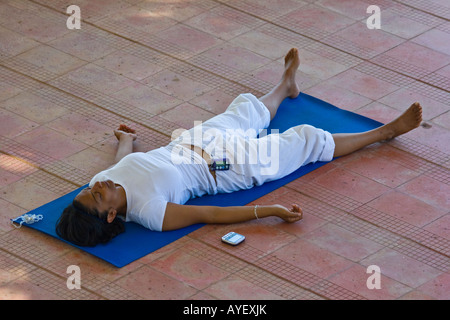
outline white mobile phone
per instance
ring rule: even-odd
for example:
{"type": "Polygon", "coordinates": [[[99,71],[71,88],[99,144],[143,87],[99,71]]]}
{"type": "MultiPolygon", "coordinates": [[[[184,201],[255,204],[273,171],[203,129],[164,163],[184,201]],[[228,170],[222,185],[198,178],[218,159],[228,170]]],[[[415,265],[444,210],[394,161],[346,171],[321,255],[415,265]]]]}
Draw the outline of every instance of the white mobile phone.
{"type": "Polygon", "coordinates": [[[245,236],[242,235],[235,232],[230,232],[228,233],[222,237],[222,241],[228,244],[233,245],[237,245],[243,241],[245,240],[245,236]]]}

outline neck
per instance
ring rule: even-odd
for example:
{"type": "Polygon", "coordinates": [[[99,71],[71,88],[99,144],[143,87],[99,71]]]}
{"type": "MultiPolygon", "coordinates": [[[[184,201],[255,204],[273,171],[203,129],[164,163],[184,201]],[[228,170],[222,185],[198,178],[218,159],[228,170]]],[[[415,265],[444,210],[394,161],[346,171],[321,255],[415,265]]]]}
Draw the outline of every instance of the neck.
{"type": "Polygon", "coordinates": [[[119,203],[118,207],[117,214],[125,218],[126,218],[127,208],[127,202],[126,193],[123,187],[119,185],[118,184],[118,189],[120,197],[119,198],[119,203]]]}

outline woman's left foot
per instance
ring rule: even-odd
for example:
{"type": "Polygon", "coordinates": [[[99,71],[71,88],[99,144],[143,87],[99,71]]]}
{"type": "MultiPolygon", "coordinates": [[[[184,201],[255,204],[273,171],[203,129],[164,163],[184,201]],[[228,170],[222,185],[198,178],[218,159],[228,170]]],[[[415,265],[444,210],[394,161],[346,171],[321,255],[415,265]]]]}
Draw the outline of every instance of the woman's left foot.
{"type": "Polygon", "coordinates": [[[396,119],[391,122],[387,125],[391,129],[391,133],[388,139],[391,139],[398,136],[406,133],[420,126],[422,119],[422,108],[418,102],[415,102],[401,115],[396,119]]]}

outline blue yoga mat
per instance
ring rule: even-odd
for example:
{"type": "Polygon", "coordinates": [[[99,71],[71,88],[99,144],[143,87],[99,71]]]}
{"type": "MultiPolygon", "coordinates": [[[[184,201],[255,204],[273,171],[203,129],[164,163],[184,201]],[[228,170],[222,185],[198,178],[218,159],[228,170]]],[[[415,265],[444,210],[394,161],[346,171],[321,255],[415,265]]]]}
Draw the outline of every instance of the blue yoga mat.
{"type": "MultiPolygon", "coordinates": [[[[285,98],[279,109],[276,116],[272,121],[268,129],[278,129],[280,133],[291,127],[301,124],[309,124],[333,133],[349,133],[366,131],[378,127],[383,124],[356,114],[338,108],[330,104],[308,95],[302,93],[295,99],[285,98]]],[[[173,231],[159,232],[151,231],[133,222],[126,222],[126,232],[119,235],[107,244],[100,244],[94,247],[77,247],[120,268],[182,237],[203,226],[200,224],[173,231]]],[[[206,196],[189,200],[186,204],[195,205],[234,206],[245,205],[282,186],[316,169],[326,163],[320,162],[304,166],[286,177],[248,190],[239,191],[229,194],[219,194],[212,196],[206,196]]],[[[64,209],[85,186],[29,212],[28,214],[42,215],[43,219],[37,223],[23,225],[43,232],[66,242],[57,236],[55,230],[56,222],[64,209]]],[[[21,217],[12,220],[20,223],[21,217]]]]}

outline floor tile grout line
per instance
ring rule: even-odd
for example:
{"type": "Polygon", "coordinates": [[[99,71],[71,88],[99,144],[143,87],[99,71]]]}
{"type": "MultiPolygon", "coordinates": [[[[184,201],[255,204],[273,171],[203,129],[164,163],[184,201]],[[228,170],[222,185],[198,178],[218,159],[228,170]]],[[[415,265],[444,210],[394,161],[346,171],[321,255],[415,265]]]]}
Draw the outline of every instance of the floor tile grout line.
{"type": "MultiPolygon", "coordinates": [[[[426,82],[420,79],[414,77],[386,67],[377,63],[375,63],[371,60],[383,54],[384,52],[376,55],[373,57],[366,59],[360,57],[350,52],[348,52],[340,48],[327,43],[320,40],[304,34],[298,32],[287,27],[285,27],[271,20],[262,18],[248,12],[246,12],[230,4],[225,3],[220,0],[212,0],[220,3],[225,6],[229,7],[251,16],[262,20],[268,23],[291,32],[295,33],[326,46],[328,46],[343,53],[353,56],[355,58],[361,59],[364,61],[360,63],[366,62],[371,63],[384,69],[398,73],[398,74],[412,79],[417,81],[431,86],[437,89],[439,89],[445,92],[450,92],[449,90],[442,88],[431,83],[426,82]]],[[[403,39],[402,37],[403,42],[410,41],[407,39],[403,39]]],[[[354,24],[355,24],[361,21],[356,20],[354,24]]]]}
{"type": "Polygon", "coordinates": [[[395,0],[391,0],[395,2],[395,3],[399,3],[405,6],[419,11],[430,15],[434,17],[442,19],[448,21],[446,22],[450,21],[450,19],[435,14],[435,13],[428,11],[426,11],[421,8],[415,7],[411,4],[405,1],[395,0]]]}
{"type": "Polygon", "coordinates": [[[284,279],[284,278],[274,275],[266,270],[252,266],[247,266],[241,270],[239,274],[235,274],[239,277],[244,280],[252,283],[264,289],[274,293],[283,298],[287,300],[307,300],[301,298],[306,295],[311,295],[317,300],[321,298],[324,299],[328,299],[323,297],[319,296],[311,291],[306,290],[302,287],[289,282],[284,279]],[[263,279],[254,276],[255,272],[259,274],[259,276],[263,275],[263,279]],[[296,293],[291,291],[301,291],[301,293],[296,293]],[[271,287],[276,286],[276,289],[271,287]]]}
{"type": "MultiPolygon", "coordinates": [[[[110,30],[107,30],[93,23],[85,21],[87,23],[91,26],[107,33],[112,34],[129,41],[149,48],[159,53],[184,63],[191,64],[186,60],[181,59],[170,55],[157,49],[151,47],[136,40],[131,39],[119,34],[111,32],[110,30]]],[[[447,91],[441,88],[434,85],[409,76],[395,70],[390,69],[375,63],[364,58],[365,61],[361,63],[367,62],[387,70],[397,73],[402,76],[413,79],[436,88],[440,90],[447,91]]],[[[222,3],[217,0],[213,0],[226,6],[244,13],[267,22],[275,26],[278,25],[272,21],[255,16],[253,14],[246,12],[227,4],[222,3]]],[[[334,49],[350,55],[352,54],[341,49],[332,46],[315,39],[311,38],[312,40],[322,44],[323,45],[329,46],[334,49]]],[[[216,74],[210,70],[206,70],[196,65],[191,66],[198,68],[203,71],[210,73],[216,76],[223,77],[223,76],[216,74]]],[[[53,8],[42,4],[37,2],[37,6],[38,5],[49,8],[53,11],[60,13],[59,11],[53,8]]],[[[279,27],[298,34],[302,35],[297,32],[281,26],[278,26],[279,27]]],[[[245,87],[245,85],[238,82],[235,83],[245,87]]],[[[234,81],[227,78],[223,78],[229,81],[234,81]]],[[[360,58],[358,57],[353,55],[355,57],[360,58]]],[[[29,0],[33,2],[33,0],[29,0]]]]}
{"type": "MultiPolygon", "coordinates": [[[[193,238],[193,240],[198,241],[204,245],[206,245],[212,249],[217,251],[225,255],[229,255],[235,259],[240,260],[244,264],[239,270],[235,270],[232,274],[244,269],[248,265],[255,267],[269,273],[278,278],[299,287],[300,288],[307,291],[319,296],[329,299],[329,297],[324,296],[292,282],[287,279],[283,277],[273,273],[258,265],[245,260],[241,257],[236,255],[231,254],[228,252],[212,245],[200,239],[193,238]]],[[[18,253],[9,250],[2,246],[0,246],[0,250],[1,250],[11,255],[20,260],[30,264],[39,269],[41,269],[61,279],[66,279],[51,269],[45,267],[29,258],[22,256],[18,253]]],[[[83,289],[89,292],[98,296],[103,299],[108,299],[100,294],[98,291],[91,289],[87,286],[82,286],[83,289]]],[[[7,232],[5,234],[0,236],[0,239],[5,236],[7,237],[12,235],[7,232]]],[[[103,286],[104,287],[113,283],[120,278],[117,279],[103,286]]],[[[189,252],[187,253],[193,256],[199,258],[199,256],[189,252]]],[[[67,254],[63,254],[63,256],[67,254]]]]}
{"type": "MultiPolygon", "coordinates": [[[[84,19],[81,19],[82,22],[87,24],[94,28],[128,41],[132,43],[140,45],[155,51],[166,56],[170,58],[197,68],[203,71],[226,80],[247,88],[253,89],[245,85],[227,78],[219,74],[215,74],[214,72],[204,69],[198,66],[187,61],[188,59],[183,59],[167,53],[156,48],[147,45],[143,43],[133,39],[112,31],[100,26],[94,22],[88,21],[84,19]]],[[[28,0],[40,6],[45,7],[51,10],[66,16],[69,14],[63,13],[52,7],[41,3],[34,0],[28,0]]],[[[178,23],[182,24],[181,22],[178,23]]]]}
{"type": "MultiPolygon", "coordinates": [[[[423,84],[429,85],[429,86],[447,93],[450,93],[450,90],[441,87],[437,85],[430,82],[425,81],[412,75],[404,73],[401,71],[394,69],[392,69],[379,63],[380,62],[373,61],[373,59],[380,58],[384,58],[380,56],[384,54],[384,52],[370,59],[365,61],[365,62],[370,63],[377,66],[387,70],[395,72],[402,76],[409,78],[423,84]]],[[[428,73],[427,76],[434,74],[434,71],[428,73]]]]}
{"type": "MultiPolygon", "coordinates": [[[[0,60],[0,65],[4,68],[8,70],[16,73],[20,75],[28,78],[35,81],[39,82],[44,85],[69,95],[86,103],[88,103],[102,110],[110,113],[116,116],[135,122],[138,122],[134,119],[128,118],[126,115],[120,114],[86,99],[76,95],[68,91],[62,89],[53,85],[52,84],[47,82],[43,82],[40,80],[32,77],[28,75],[24,74],[17,70],[13,69],[6,65],[2,64],[0,60]]],[[[144,124],[145,123],[138,123],[141,125],[151,130],[164,135],[168,137],[168,135],[144,124]]],[[[104,96],[106,96],[110,98],[109,94],[104,96]]]]}
{"type": "MultiPolygon", "coordinates": [[[[42,84],[49,86],[51,88],[72,96],[73,97],[81,100],[87,103],[94,105],[102,110],[123,118],[136,122],[143,126],[160,134],[170,137],[166,132],[160,131],[156,128],[145,124],[146,123],[139,123],[139,120],[129,118],[125,115],[121,114],[109,109],[102,106],[92,101],[79,96],[75,95],[69,91],[67,91],[48,82],[43,81],[39,79],[23,73],[19,70],[13,69],[10,65],[2,63],[0,60],[0,64],[6,69],[26,77],[28,77],[32,80],[37,81],[42,84]]],[[[238,82],[233,81],[227,78],[220,75],[217,75],[196,65],[192,64],[187,61],[180,59],[178,59],[180,63],[184,63],[200,70],[206,72],[230,82],[238,85],[244,87],[250,88],[238,82]]],[[[138,42],[135,42],[135,44],[143,46],[155,51],[159,53],[172,58],[177,59],[166,54],[155,49],[138,42]]],[[[114,98],[110,96],[105,94],[104,94],[107,98],[114,98]]],[[[53,82],[57,80],[61,76],[58,76],[53,82]]],[[[153,117],[159,115],[150,115],[153,117]]]]}
{"type": "Polygon", "coordinates": [[[406,137],[396,137],[395,139],[388,142],[389,145],[394,148],[400,150],[418,158],[428,163],[441,168],[448,169],[443,165],[450,160],[450,154],[445,153],[433,147],[425,145],[419,142],[406,137]],[[428,159],[422,155],[419,155],[411,152],[408,148],[407,144],[413,144],[413,147],[422,148],[428,149],[426,153],[425,151],[425,155],[434,154],[438,154],[440,159],[439,161],[428,159]],[[406,146],[402,148],[402,141],[406,146]]]}
{"type": "MultiPolygon", "coordinates": [[[[355,203],[355,205],[350,208],[346,208],[346,207],[332,201],[328,202],[321,198],[319,198],[310,192],[308,192],[308,189],[301,189],[300,190],[301,186],[297,188],[289,184],[284,186],[285,187],[293,192],[296,192],[304,196],[324,204],[332,207],[343,212],[363,221],[392,233],[400,236],[414,242],[418,241],[414,239],[409,237],[409,235],[413,235],[422,230],[422,231],[430,233],[430,237],[446,240],[440,236],[428,231],[424,230],[420,227],[415,226],[405,221],[392,217],[387,214],[369,206],[368,207],[368,203],[363,203],[352,199],[345,196],[341,194],[338,198],[345,198],[345,202],[355,203]],[[407,228],[411,231],[407,234],[401,234],[396,232],[395,230],[387,229],[373,221],[363,219],[359,216],[353,213],[361,209],[367,207],[371,210],[376,211],[390,219],[397,220],[399,225],[407,225],[407,228]]],[[[450,257],[445,253],[440,251],[435,248],[419,243],[418,244],[423,246],[433,251],[446,257],[450,257]]],[[[311,184],[315,185],[326,190],[326,191],[335,192],[319,185],[317,185],[313,182],[306,182],[302,184],[307,186],[311,184]]],[[[406,227],[402,227],[399,229],[403,229],[406,227]]],[[[324,198],[329,199],[328,196],[324,198]]]]}
{"type": "MultiPolygon", "coordinates": [[[[328,46],[338,51],[352,56],[355,58],[361,59],[365,61],[367,61],[367,59],[363,59],[360,57],[356,55],[336,47],[334,47],[320,40],[314,38],[310,36],[303,34],[300,33],[296,31],[283,26],[269,19],[266,19],[258,16],[252,13],[247,12],[241,9],[230,4],[224,3],[223,0],[211,0],[217,2],[223,5],[234,9],[238,11],[264,21],[267,23],[302,36],[308,38],[308,39],[318,43],[325,46],[328,46]]],[[[354,24],[360,21],[356,20],[353,24],[354,24]]]]}
{"type": "MultiPolygon", "coordinates": [[[[102,111],[107,112],[116,116],[120,118],[127,118],[121,114],[117,114],[109,110],[97,105],[90,101],[85,100],[78,96],[74,95],[69,92],[60,89],[50,84],[46,83],[34,78],[30,77],[21,73],[16,70],[12,70],[6,66],[1,66],[6,70],[13,73],[30,80],[45,86],[44,88],[54,90],[58,92],[61,92],[70,96],[76,100],[80,100],[91,105],[98,106],[102,111]]],[[[77,187],[81,187],[83,184],[72,181],[45,168],[45,165],[41,165],[37,163],[32,162],[31,159],[26,159],[16,154],[9,152],[6,150],[0,150],[0,152],[13,158],[23,163],[39,170],[45,173],[60,179],[77,187]]],[[[148,127],[144,124],[139,124],[153,131],[160,132],[152,128],[148,127]]],[[[54,164],[59,161],[55,159],[51,159],[54,164]]],[[[5,137],[1,139],[6,139],[14,142],[14,140],[5,137]]],[[[35,89],[34,91],[43,89],[35,89]]],[[[164,136],[168,136],[162,132],[164,136]]],[[[75,110],[74,112],[80,113],[75,110]]],[[[133,118],[132,121],[136,122],[133,118]]],[[[69,166],[68,164],[65,165],[69,166]]]]}
{"type": "MultiPolygon", "coordinates": [[[[227,80],[248,88],[249,89],[253,89],[243,84],[227,78],[213,72],[192,64],[186,60],[168,54],[155,48],[149,46],[138,41],[99,26],[94,22],[92,22],[81,19],[85,23],[90,24],[90,26],[132,42],[149,48],[169,57],[188,64],[219,77],[223,78],[227,80]]],[[[229,4],[224,3],[220,0],[211,0],[233,9],[275,26],[300,35],[323,45],[328,46],[343,53],[353,56],[355,58],[361,59],[360,57],[352,53],[331,45],[322,41],[300,33],[278,24],[272,20],[263,18],[242,10],[229,4]]],[[[362,59],[364,62],[368,62],[387,70],[395,72],[401,75],[427,85],[446,92],[450,92],[447,90],[433,84],[402,73],[396,70],[393,70],[382,65],[370,61],[377,56],[379,56],[384,53],[381,53],[369,59],[362,59]]],[[[63,15],[67,15],[50,6],[41,3],[34,0],[28,0],[40,6],[46,7],[63,15]]],[[[355,23],[361,22],[356,19],[355,23]]]]}
{"type": "MultiPolygon", "coordinates": [[[[191,247],[195,246],[195,242],[206,247],[206,250],[213,250],[217,252],[225,257],[230,257],[236,260],[243,264],[239,268],[234,270],[227,275],[227,277],[234,275],[236,275],[242,278],[242,276],[239,276],[239,273],[250,267],[266,272],[278,279],[287,283],[290,283],[299,288],[303,290],[307,290],[307,289],[292,283],[287,280],[272,273],[271,272],[257,266],[250,262],[245,260],[238,256],[231,254],[228,252],[201,239],[191,237],[188,235],[194,242],[189,244],[187,254],[195,258],[200,259],[208,263],[211,263],[210,259],[207,258],[207,252],[202,251],[202,254],[198,254],[198,249],[191,247]]],[[[218,266],[215,264],[211,264],[216,267],[228,272],[229,270],[224,266],[218,266]]],[[[267,289],[264,289],[271,292],[280,296],[279,294],[267,289]]],[[[199,291],[204,291],[207,287],[201,290],[199,291]]],[[[248,281],[248,279],[243,278],[243,279],[248,281]]],[[[211,283],[208,287],[212,285],[211,283]]],[[[260,287],[257,283],[256,285],[260,287]]]]}
{"type": "MultiPolygon", "coordinates": [[[[351,295],[359,296],[358,294],[350,290],[344,288],[324,278],[319,278],[321,279],[315,281],[313,285],[309,287],[304,284],[303,285],[295,282],[288,278],[276,273],[265,267],[263,263],[264,259],[275,258],[272,253],[265,253],[261,251],[258,258],[254,261],[245,260],[238,254],[234,254],[230,251],[225,250],[218,247],[213,244],[209,243],[207,239],[197,238],[193,238],[201,243],[241,261],[242,261],[246,264],[269,273],[273,276],[287,282],[313,294],[323,298],[327,300],[333,300],[333,298],[326,295],[317,290],[319,285],[327,284],[332,286],[336,286],[341,288],[345,291],[351,292],[351,295]]],[[[312,273],[290,264],[286,262],[283,263],[288,264],[295,268],[300,270],[310,276],[319,277],[312,273]]],[[[252,247],[251,250],[260,250],[252,247]]]]}
{"type": "MultiPolygon", "coordinates": [[[[14,257],[19,260],[29,264],[36,268],[34,269],[37,270],[41,270],[45,272],[62,280],[62,279],[66,280],[68,279],[55,272],[35,262],[31,259],[29,258],[25,258],[22,256],[1,246],[0,245],[0,250],[14,257]]],[[[105,300],[109,300],[98,293],[88,288],[82,286],[82,289],[105,300]]],[[[9,232],[5,232],[7,233],[0,235],[0,240],[6,235],[8,234],[9,236],[9,232]]],[[[28,248],[31,245],[27,244],[28,248]]],[[[30,282],[29,280],[26,281],[30,282]]],[[[52,293],[54,292],[49,291],[52,293]]],[[[2,285],[1,284],[0,289],[2,285]]]]}
{"type": "MultiPolygon", "coordinates": [[[[78,187],[82,185],[76,182],[57,174],[53,172],[48,169],[48,163],[46,164],[40,163],[19,153],[13,151],[16,148],[23,145],[13,140],[6,137],[0,137],[0,141],[3,142],[6,147],[5,150],[0,149],[0,153],[5,155],[22,163],[35,169],[39,170],[44,173],[59,179],[63,181],[78,187]],[[10,150],[8,152],[8,146],[10,150]]],[[[60,161],[43,154],[39,150],[34,150],[34,155],[35,155],[41,158],[48,158],[51,164],[56,164],[60,161]]],[[[21,178],[25,178],[35,173],[32,173],[21,178]]],[[[68,164],[63,164],[67,167],[73,168],[68,164]]],[[[27,149],[25,146],[21,149],[27,149]]],[[[72,167],[79,171],[80,169],[72,167]]]]}
{"type": "MultiPolygon", "coordinates": [[[[255,262],[251,262],[243,259],[242,257],[235,255],[234,255],[211,244],[206,241],[199,239],[197,239],[197,240],[210,247],[233,257],[234,258],[244,262],[245,263],[249,266],[262,270],[270,274],[275,277],[292,284],[306,291],[310,292],[323,298],[329,300],[329,298],[313,291],[312,291],[308,288],[300,285],[288,279],[276,274],[271,271],[266,269],[255,262]]],[[[245,266],[240,269],[241,270],[242,270],[247,267],[245,266]]]]}
{"type": "MultiPolygon", "coordinates": [[[[389,229],[373,221],[367,220],[353,213],[360,209],[365,208],[366,204],[362,204],[356,208],[349,211],[333,204],[324,201],[310,194],[301,192],[301,191],[289,186],[285,187],[306,197],[318,202],[334,208],[344,213],[353,219],[360,222],[369,224],[375,228],[399,237],[404,241],[408,241],[434,253],[442,257],[442,259],[450,261],[450,256],[447,254],[419,241],[421,240],[410,237],[417,234],[418,230],[414,230],[418,228],[420,232],[421,228],[415,227],[410,233],[410,235],[406,235],[397,231],[389,229]]],[[[329,219],[328,221],[351,232],[353,232],[368,239],[386,246],[395,250],[399,243],[400,239],[393,239],[389,240],[390,245],[386,245],[385,241],[381,241],[357,232],[344,223],[342,217],[337,220],[329,219]]],[[[418,260],[412,253],[406,253],[402,251],[398,251],[401,253],[436,268],[431,262],[418,260]]],[[[447,271],[450,270],[450,263],[449,266],[439,270],[447,271]]],[[[399,223],[408,224],[402,221],[399,223]]],[[[372,210],[378,210],[368,207],[372,210]]],[[[428,236],[432,238],[434,236],[428,236]]]]}
{"type": "MultiPolygon", "coordinates": [[[[244,265],[240,269],[233,272],[233,274],[244,269],[247,265],[251,265],[257,268],[269,273],[278,278],[289,283],[291,283],[288,279],[275,274],[265,269],[260,266],[253,264],[245,260],[238,256],[230,254],[229,252],[225,251],[199,239],[192,239],[198,241],[203,244],[226,255],[229,255],[235,259],[242,261],[244,265]]],[[[54,276],[56,276],[61,279],[67,279],[50,269],[45,267],[38,263],[32,261],[32,260],[22,256],[21,255],[8,250],[1,246],[0,245],[0,250],[1,250],[15,257],[15,258],[30,264],[37,268],[49,273],[54,276]]],[[[97,291],[85,286],[82,286],[82,290],[83,289],[91,293],[96,295],[101,298],[108,300],[108,298],[103,296],[97,291]]],[[[329,300],[329,298],[308,289],[300,286],[296,283],[292,283],[293,285],[297,286],[302,289],[312,293],[316,295],[321,296],[329,300]]],[[[113,284],[122,277],[119,278],[104,285],[103,287],[113,284]]],[[[189,252],[187,253],[193,256],[199,258],[199,256],[189,252]]],[[[3,236],[10,236],[10,234],[7,235],[8,232],[1,236],[0,237],[0,241],[3,236]]],[[[63,254],[62,256],[67,255],[63,254]]]]}
{"type": "MultiPolygon", "coordinates": [[[[110,31],[105,29],[98,26],[94,23],[90,23],[91,27],[98,28],[107,33],[113,34],[117,36],[132,42],[149,48],[161,54],[168,56],[181,62],[192,66],[201,70],[223,78],[223,76],[217,74],[209,70],[206,70],[196,64],[192,64],[186,60],[190,60],[193,58],[185,60],[174,57],[166,54],[166,53],[146,45],[138,41],[131,39],[119,34],[113,33],[110,31]]],[[[395,70],[390,69],[378,64],[372,61],[366,60],[360,63],[368,62],[369,63],[379,67],[396,73],[400,76],[413,79],[436,88],[436,89],[446,91],[441,88],[434,85],[409,76],[395,70]]],[[[329,46],[334,49],[342,52],[346,54],[352,54],[342,50],[338,48],[334,48],[334,47],[327,44],[324,44],[320,41],[314,39],[312,40],[317,41],[323,45],[329,46]]],[[[228,5],[225,5],[233,9],[243,11],[228,5]]],[[[237,82],[235,83],[245,87],[245,84],[237,82]]],[[[283,28],[291,32],[296,32],[289,29],[283,28]]],[[[277,25],[272,22],[268,21],[273,25],[277,25]]],[[[232,81],[231,79],[225,78],[228,81],[232,81]]],[[[56,9],[50,8],[54,11],[56,9]]],[[[250,15],[250,13],[243,12],[250,15]]],[[[155,131],[157,129],[151,128],[155,131]]],[[[254,18],[260,19],[255,16],[254,18]]]]}
{"type": "MultiPolygon", "coordinates": [[[[12,69],[8,66],[3,65],[0,61],[3,68],[21,76],[29,79],[33,81],[37,82],[46,87],[68,95],[77,100],[80,100],[91,105],[93,105],[103,111],[111,114],[116,116],[120,118],[124,118],[137,123],[142,126],[159,134],[161,134],[167,137],[171,137],[169,135],[154,128],[150,127],[143,123],[139,123],[138,120],[129,118],[125,115],[119,114],[95,103],[73,94],[49,83],[43,82],[38,79],[31,77],[16,70],[12,69]]],[[[61,179],[78,187],[82,186],[79,183],[69,180],[50,171],[46,169],[42,165],[36,164],[16,155],[12,154],[5,150],[0,150],[0,152],[12,157],[15,159],[42,171],[53,176],[61,179]]],[[[58,160],[53,159],[55,163],[58,160]]]]}
{"type": "MultiPolygon", "coordinates": [[[[82,186],[73,181],[69,180],[50,171],[44,168],[39,165],[35,164],[13,154],[11,154],[6,151],[0,149],[0,154],[3,154],[12,158],[19,161],[23,162],[23,163],[32,167],[52,176],[62,180],[68,183],[72,184],[77,187],[81,187],[82,186]]],[[[26,175],[25,178],[27,177],[26,175]]]]}
{"type": "MultiPolygon", "coordinates": [[[[2,245],[2,243],[8,243],[8,238],[13,237],[11,233],[7,232],[0,235],[0,250],[12,256],[22,262],[27,263],[34,267],[36,271],[37,270],[42,270],[57,278],[67,280],[67,277],[61,275],[50,267],[46,267],[41,263],[37,262],[33,262],[33,257],[25,257],[19,253],[15,253],[14,251],[10,251],[7,247],[2,245]]],[[[81,286],[80,288],[104,300],[112,300],[100,293],[100,291],[111,285],[115,285],[119,286],[123,290],[130,292],[130,296],[136,295],[143,299],[140,296],[116,284],[116,281],[122,278],[127,275],[121,276],[112,281],[107,280],[100,275],[92,275],[87,279],[92,282],[92,279],[96,280],[97,277],[101,278],[101,282],[105,283],[100,287],[93,288],[89,285],[83,284],[86,280],[84,276],[82,279],[81,286]]],[[[39,247],[37,247],[33,244],[26,244],[27,252],[30,251],[30,246],[32,246],[37,250],[43,253],[47,258],[44,259],[45,261],[54,259],[58,259],[68,255],[75,250],[82,250],[74,247],[70,247],[70,251],[59,255],[55,255],[46,251],[42,251],[39,247]]],[[[15,245],[13,249],[17,249],[17,241],[25,243],[21,240],[14,239],[15,245]]],[[[144,266],[145,264],[144,264],[136,269],[137,270],[144,266]]],[[[17,229],[13,229],[10,231],[14,231],[17,229]]],[[[73,291],[68,289],[66,290],[73,291]]]]}

